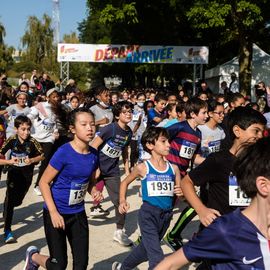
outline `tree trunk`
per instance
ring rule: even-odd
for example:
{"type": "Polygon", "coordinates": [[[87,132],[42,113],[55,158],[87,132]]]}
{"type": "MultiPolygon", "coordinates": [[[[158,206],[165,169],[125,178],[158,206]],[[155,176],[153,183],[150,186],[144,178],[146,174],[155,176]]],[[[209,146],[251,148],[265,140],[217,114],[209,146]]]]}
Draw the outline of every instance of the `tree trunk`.
{"type": "Polygon", "coordinates": [[[242,38],[244,39],[240,39],[239,58],[239,89],[240,93],[244,95],[245,97],[251,95],[251,89],[252,69],[252,53],[253,51],[252,42],[246,38],[242,38]]]}

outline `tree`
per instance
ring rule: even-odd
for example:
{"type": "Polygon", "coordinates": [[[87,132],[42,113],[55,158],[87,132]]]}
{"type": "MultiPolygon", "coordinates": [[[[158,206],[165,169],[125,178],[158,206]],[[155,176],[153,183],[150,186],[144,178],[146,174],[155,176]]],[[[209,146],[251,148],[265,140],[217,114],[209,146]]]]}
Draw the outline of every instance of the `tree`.
{"type": "Polygon", "coordinates": [[[250,1],[246,0],[237,1],[227,0],[218,1],[208,0],[195,0],[192,6],[187,13],[187,16],[195,29],[203,31],[204,30],[214,29],[220,33],[222,37],[223,43],[233,42],[238,45],[239,61],[239,75],[240,91],[245,95],[249,95],[251,90],[251,83],[252,51],[252,44],[262,39],[262,37],[267,33],[266,23],[270,18],[269,12],[270,10],[268,0],[254,0],[250,1]]]}
{"type": "Polygon", "coordinates": [[[56,49],[53,45],[53,30],[51,26],[51,19],[48,15],[44,14],[41,21],[35,16],[30,16],[27,23],[27,28],[28,28],[22,38],[22,44],[24,49],[25,47],[25,51],[23,54],[23,59],[26,61],[31,61],[41,66],[41,68],[44,64],[48,68],[55,66],[56,53],[56,49]]]}
{"type": "Polygon", "coordinates": [[[13,47],[9,47],[5,45],[4,40],[5,34],[6,34],[4,25],[0,22],[0,74],[3,72],[5,72],[12,66],[14,61],[13,62],[12,56],[14,49],[13,47]]]}

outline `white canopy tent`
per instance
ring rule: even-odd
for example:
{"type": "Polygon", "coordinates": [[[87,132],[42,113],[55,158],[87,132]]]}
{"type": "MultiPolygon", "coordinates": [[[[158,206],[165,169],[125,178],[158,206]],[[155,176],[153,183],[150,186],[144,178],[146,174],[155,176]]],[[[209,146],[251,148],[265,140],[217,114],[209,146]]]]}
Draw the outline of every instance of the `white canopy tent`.
{"type": "MultiPolygon", "coordinates": [[[[231,81],[230,74],[235,71],[238,77],[239,70],[239,66],[238,57],[234,57],[234,58],[227,62],[221,65],[215,67],[211,69],[205,71],[205,79],[211,89],[217,94],[220,88],[220,84],[222,81],[226,81],[228,85],[231,81]]],[[[270,55],[265,52],[261,49],[255,44],[253,44],[252,68],[252,96],[254,96],[254,85],[260,81],[265,81],[266,85],[270,85],[270,55]]]]}

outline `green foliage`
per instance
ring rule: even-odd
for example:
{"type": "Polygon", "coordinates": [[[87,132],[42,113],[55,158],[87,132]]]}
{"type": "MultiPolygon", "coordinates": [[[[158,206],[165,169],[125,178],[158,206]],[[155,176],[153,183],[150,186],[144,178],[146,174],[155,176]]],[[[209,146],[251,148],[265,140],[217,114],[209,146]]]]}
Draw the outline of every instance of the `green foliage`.
{"type": "Polygon", "coordinates": [[[111,4],[107,4],[105,8],[100,12],[100,15],[99,22],[103,24],[120,23],[118,22],[122,23],[124,22],[128,24],[134,24],[138,23],[137,12],[135,5],[135,1],[129,4],[123,4],[123,5],[119,7],[115,7],[111,4]]]}
{"type": "Polygon", "coordinates": [[[55,52],[56,48],[53,45],[53,30],[51,26],[51,19],[48,15],[44,14],[41,21],[35,16],[30,16],[27,23],[27,29],[21,40],[22,40],[22,44],[25,49],[22,56],[25,61],[31,61],[40,65],[46,64],[52,61],[53,54],[55,57],[55,52]]]}

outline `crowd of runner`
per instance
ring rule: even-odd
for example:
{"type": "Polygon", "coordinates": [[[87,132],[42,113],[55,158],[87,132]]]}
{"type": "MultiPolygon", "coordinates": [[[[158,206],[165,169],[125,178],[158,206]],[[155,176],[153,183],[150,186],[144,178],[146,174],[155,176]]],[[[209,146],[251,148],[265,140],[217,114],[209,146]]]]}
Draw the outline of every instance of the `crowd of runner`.
{"type": "Polygon", "coordinates": [[[270,211],[270,160],[268,156],[270,145],[268,130],[270,126],[270,91],[262,81],[256,85],[256,103],[241,94],[233,74],[229,88],[223,81],[220,88],[212,91],[203,80],[199,85],[194,96],[186,85],[173,89],[150,89],[136,88],[129,90],[112,90],[103,86],[96,87],[86,94],[78,89],[74,80],[70,80],[65,88],[51,80],[46,72],[38,77],[37,71],[33,70],[31,78],[27,79],[24,73],[19,80],[19,85],[15,87],[10,85],[5,74],[0,75],[0,137],[1,171],[7,175],[3,214],[4,220],[4,240],[7,244],[15,241],[16,232],[12,231],[13,209],[21,204],[31,185],[35,165],[40,168],[34,188],[35,194],[44,198],[43,213],[45,234],[49,250],[49,255],[40,254],[38,247],[32,246],[27,249],[24,269],[38,269],[40,265],[46,269],[67,269],[67,241],[71,246],[74,270],[87,269],[89,252],[87,216],[85,210],[84,199],[87,192],[92,196],[93,204],[90,210],[90,216],[107,216],[110,212],[102,207],[104,186],[115,209],[115,230],[111,238],[123,246],[134,246],[124,262],[114,262],[111,269],[122,270],[133,269],[142,262],[149,261],[149,269],[178,269],[189,262],[200,262],[198,269],[270,269],[270,211]],[[142,205],[138,213],[140,235],[134,244],[129,238],[125,229],[125,221],[128,216],[129,204],[126,195],[129,184],[135,180],[140,180],[142,205]],[[183,244],[182,231],[197,214],[201,223],[198,231],[187,244],[183,244]],[[188,204],[168,232],[174,207],[180,200],[188,204]],[[165,257],[161,248],[161,240],[175,252],[171,256],[165,257]],[[124,175],[120,170],[120,161],[124,162],[124,175]]]}

